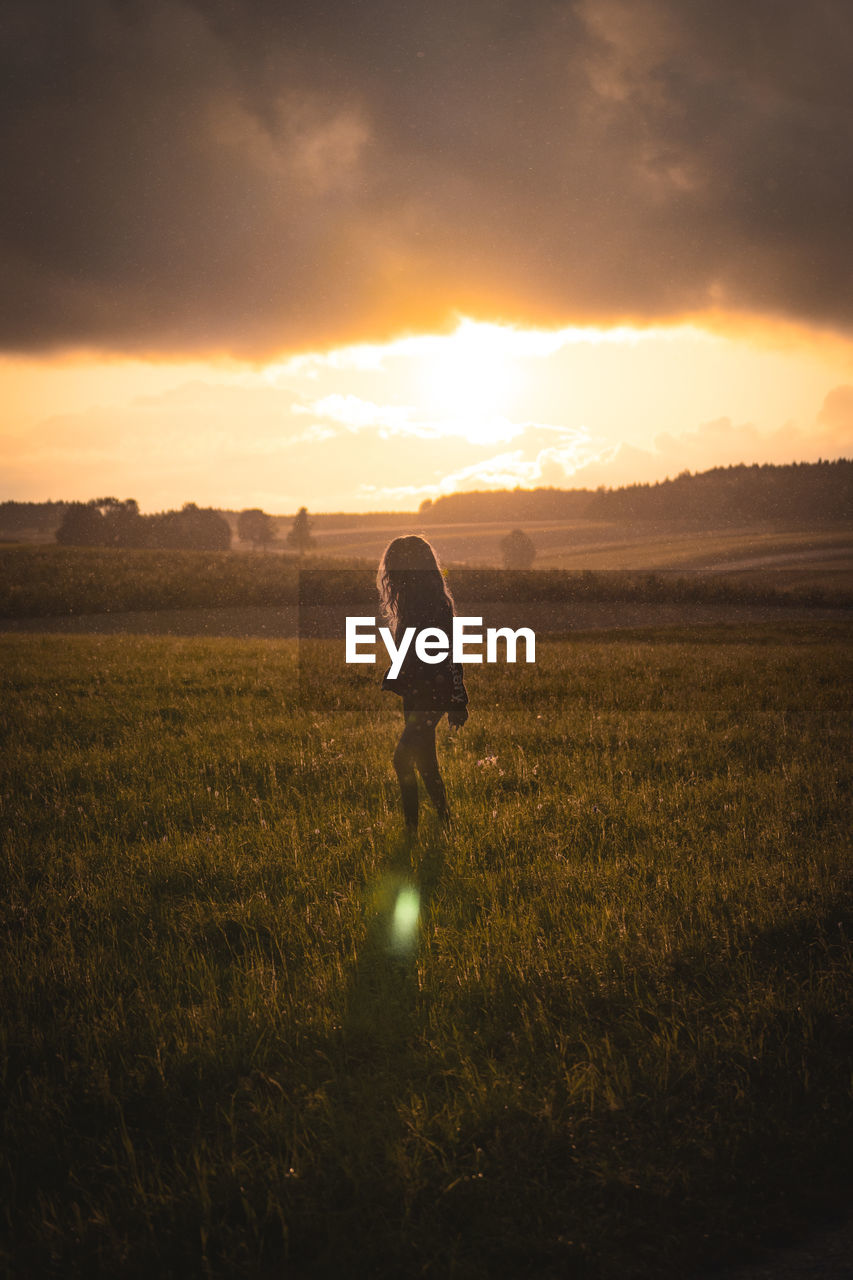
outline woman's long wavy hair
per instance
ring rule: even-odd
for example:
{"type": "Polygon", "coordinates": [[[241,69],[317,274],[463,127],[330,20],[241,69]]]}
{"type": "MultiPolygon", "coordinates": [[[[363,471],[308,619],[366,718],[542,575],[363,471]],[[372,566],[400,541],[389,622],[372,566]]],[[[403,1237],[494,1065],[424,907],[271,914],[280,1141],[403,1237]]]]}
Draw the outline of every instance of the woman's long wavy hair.
{"type": "Polygon", "coordinates": [[[396,538],[386,547],[379,564],[377,582],[381,611],[395,635],[401,624],[409,625],[407,620],[413,617],[421,620],[434,614],[437,619],[449,609],[451,614],[455,611],[453,597],[445,582],[435,550],[426,539],[418,535],[408,535],[396,538]]]}

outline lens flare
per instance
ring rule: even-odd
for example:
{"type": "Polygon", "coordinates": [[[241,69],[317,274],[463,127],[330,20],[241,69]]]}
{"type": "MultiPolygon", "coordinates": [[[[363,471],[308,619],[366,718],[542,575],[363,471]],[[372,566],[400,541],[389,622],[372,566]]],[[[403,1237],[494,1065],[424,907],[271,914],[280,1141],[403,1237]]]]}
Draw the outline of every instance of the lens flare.
{"type": "Polygon", "coordinates": [[[405,887],[398,892],[392,915],[390,935],[390,948],[395,954],[402,955],[410,953],[416,946],[419,917],[419,893],[414,887],[405,887]]]}

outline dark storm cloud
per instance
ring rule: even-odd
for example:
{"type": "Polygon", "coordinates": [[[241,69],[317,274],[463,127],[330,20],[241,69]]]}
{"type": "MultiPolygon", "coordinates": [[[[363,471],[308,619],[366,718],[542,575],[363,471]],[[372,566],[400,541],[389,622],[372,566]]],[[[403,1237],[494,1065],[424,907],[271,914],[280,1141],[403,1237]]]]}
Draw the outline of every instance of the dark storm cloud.
{"type": "Polygon", "coordinates": [[[493,0],[322,4],[305,0],[131,0],[11,0],[4,23],[0,92],[4,122],[0,206],[0,344],[21,351],[76,344],[155,351],[221,350],[250,354],[443,324],[454,311],[539,323],[674,317],[712,308],[790,317],[849,329],[853,315],[853,103],[853,9],[841,0],[574,0],[493,0]]]}

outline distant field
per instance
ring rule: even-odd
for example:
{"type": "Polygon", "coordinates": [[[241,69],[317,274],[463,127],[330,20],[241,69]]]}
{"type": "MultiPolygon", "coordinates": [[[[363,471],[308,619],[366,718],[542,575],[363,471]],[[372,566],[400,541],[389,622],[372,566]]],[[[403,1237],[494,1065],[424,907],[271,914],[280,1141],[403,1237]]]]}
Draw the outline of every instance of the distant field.
{"type": "MultiPolygon", "coordinates": [[[[798,572],[803,582],[850,589],[853,582],[853,530],[847,525],[821,529],[779,526],[756,526],[718,530],[665,530],[649,525],[626,526],[599,521],[556,521],[522,522],[537,549],[536,568],[607,570],[652,569],[726,570],[727,574],[785,569],[798,572]]],[[[502,566],[501,541],[513,527],[509,522],[433,523],[414,515],[377,515],[375,523],[363,515],[347,526],[342,516],[315,518],[316,556],[376,562],[390,539],[408,532],[422,533],[433,542],[446,565],[502,566]]],[[[280,543],[267,554],[274,559],[286,553],[285,540],[290,521],[277,519],[280,543]]],[[[236,554],[251,554],[251,549],[235,539],[233,547],[236,554]]],[[[43,536],[26,540],[31,545],[49,546],[50,540],[43,536]]]]}
{"type": "Polygon", "coordinates": [[[651,634],[543,644],[535,668],[484,668],[469,678],[473,718],[459,736],[440,738],[457,825],[447,840],[428,822],[413,858],[403,848],[390,758],[400,721],[395,700],[339,666],[332,645],[318,650],[320,701],[297,701],[296,649],[290,642],[33,636],[1,638],[3,731],[0,1058],[5,1097],[0,1148],[0,1262],[15,1275],[159,1276],[593,1277],[686,1276],[781,1224],[793,1227],[846,1176],[853,1137],[851,988],[853,767],[850,743],[853,630],[795,627],[651,634]]]}
{"type": "MultiPolygon", "coordinates": [[[[848,527],[819,530],[809,529],[752,527],[714,531],[666,531],[647,526],[628,527],[592,521],[560,522],[526,522],[523,527],[537,548],[536,567],[547,568],[613,570],[678,568],[740,570],[739,561],[760,560],[762,569],[795,568],[853,574],[853,531],[848,527]]],[[[510,529],[506,522],[446,525],[419,523],[416,518],[410,528],[430,538],[447,564],[501,565],[500,543],[510,529]]],[[[395,526],[374,528],[362,527],[317,532],[318,550],[330,554],[378,559],[387,542],[403,530],[395,526]]]]}

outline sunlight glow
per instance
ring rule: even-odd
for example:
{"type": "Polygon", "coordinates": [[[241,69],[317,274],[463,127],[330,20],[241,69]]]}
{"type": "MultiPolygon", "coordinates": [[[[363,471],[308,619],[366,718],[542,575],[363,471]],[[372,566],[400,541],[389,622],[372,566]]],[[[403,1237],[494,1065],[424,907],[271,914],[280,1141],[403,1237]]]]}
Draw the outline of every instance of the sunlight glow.
{"type": "MultiPolygon", "coordinates": [[[[293,405],[293,412],[341,424],[353,432],[375,430],[384,438],[395,435],[424,438],[456,438],[476,447],[505,444],[520,437],[531,423],[530,412],[522,412],[540,375],[530,362],[544,362],[562,350],[581,347],[634,349],[638,344],[688,335],[695,341],[710,337],[690,326],[655,328],[572,326],[556,330],[524,329],[460,317],[453,333],[408,335],[382,344],[360,344],[324,352],[302,354],[264,369],[263,377],[271,386],[285,388],[297,380],[304,386],[307,379],[321,385],[331,376],[383,378],[391,401],[381,404],[346,391],[293,405]]],[[[561,393],[560,414],[565,410],[565,399],[561,393]]]]}
{"type": "Polygon", "coordinates": [[[570,326],[554,330],[518,328],[514,326],[473,320],[463,315],[452,333],[411,335],[391,340],[383,344],[355,344],[323,352],[303,353],[266,367],[265,376],[272,384],[294,374],[303,376],[321,368],[364,371],[384,369],[386,362],[400,356],[448,362],[451,366],[467,358],[475,364],[485,359],[544,358],[567,346],[578,345],[633,345],[645,341],[657,341],[686,336],[713,340],[713,335],[693,325],[639,327],[623,325],[606,328],[591,326],[570,326]]]}
{"type": "Polygon", "coordinates": [[[469,424],[469,429],[463,433],[473,442],[490,442],[497,437],[490,428],[491,420],[511,409],[521,378],[518,368],[495,326],[462,324],[452,337],[432,344],[420,354],[420,394],[425,406],[440,414],[469,424]]]}

